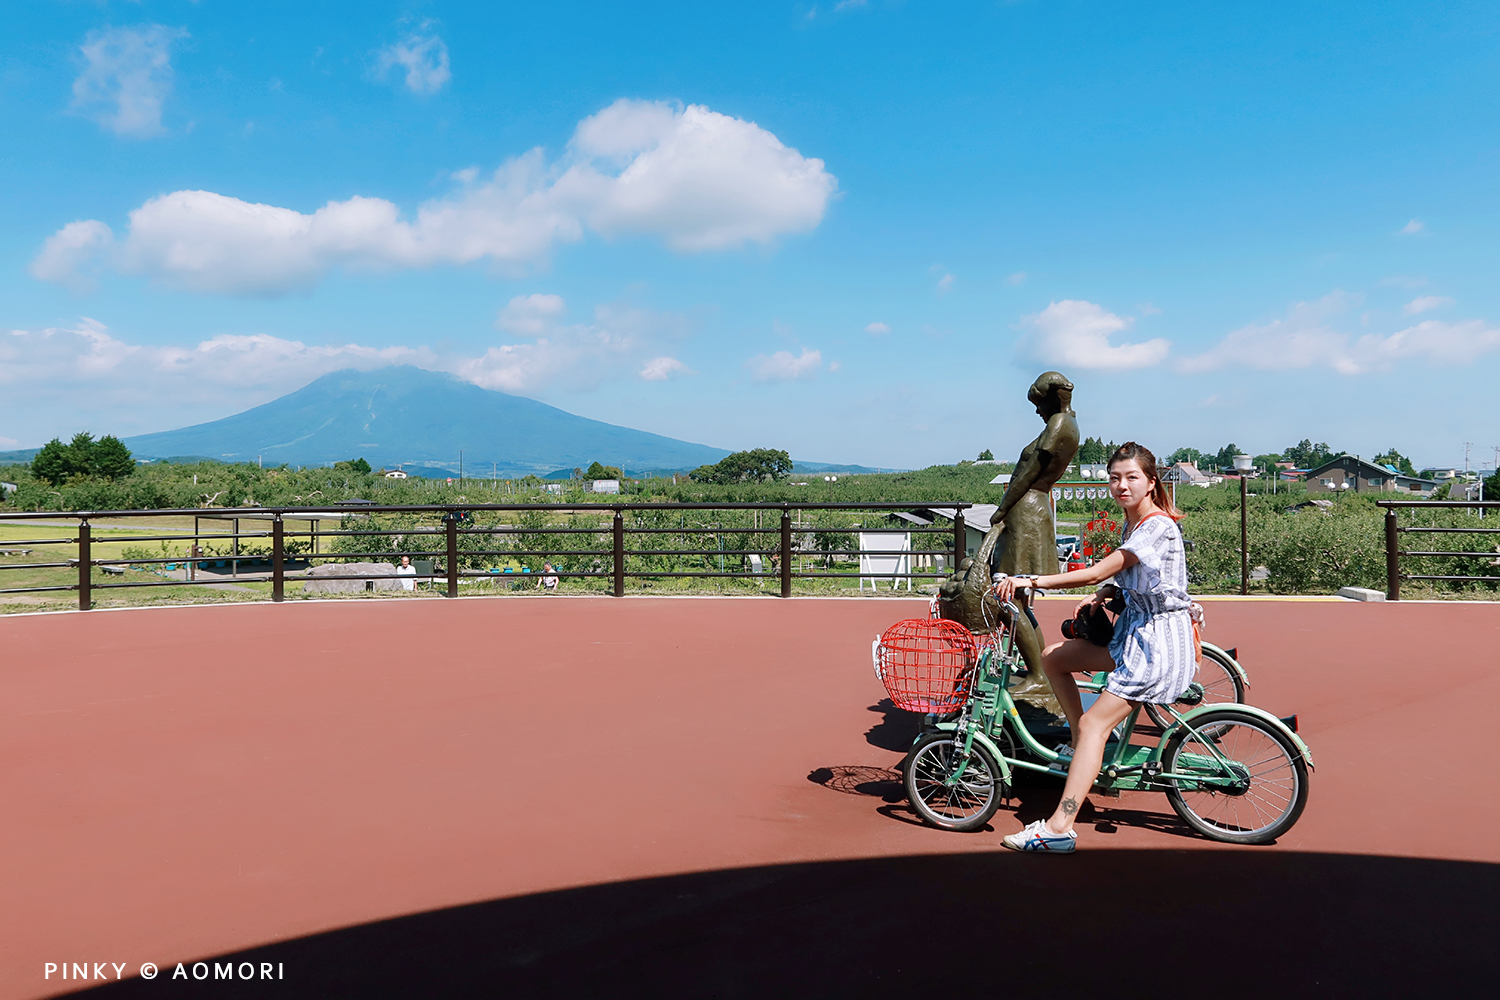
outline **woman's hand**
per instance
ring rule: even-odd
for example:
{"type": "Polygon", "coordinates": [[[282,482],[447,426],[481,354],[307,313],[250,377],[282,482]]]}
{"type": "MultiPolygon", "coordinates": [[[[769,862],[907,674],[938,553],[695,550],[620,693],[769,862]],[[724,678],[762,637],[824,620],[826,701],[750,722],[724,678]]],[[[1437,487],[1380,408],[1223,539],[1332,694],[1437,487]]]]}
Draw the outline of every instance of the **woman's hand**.
{"type": "Polygon", "coordinates": [[[1086,610],[1095,607],[1101,607],[1106,602],[1100,593],[1096,593],[1078,604],[1075,610],[1075,617],[1082,616],[1085,614],[1086,610]]]}
{"type": "Polygon", "coordinates": [[[1037,576],[1004,576],[995,582],[991,591],[999,602],[1003,604],[1012,601],[1017,590],[1023,586],[1032,587],[1037,587],[1037,576]]]}

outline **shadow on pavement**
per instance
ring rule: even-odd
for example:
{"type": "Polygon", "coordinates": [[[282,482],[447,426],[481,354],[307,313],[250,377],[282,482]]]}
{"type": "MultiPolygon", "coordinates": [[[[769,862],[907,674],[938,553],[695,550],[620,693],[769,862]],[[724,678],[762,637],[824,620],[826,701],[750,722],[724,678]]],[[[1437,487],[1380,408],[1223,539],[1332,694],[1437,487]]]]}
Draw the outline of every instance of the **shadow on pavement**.
{"type": "Polygon", "coordinates": [[[994,852],[801,864],[718,871],[579,888],[440,910],[305,937],[217,958],[219,962],[276,962],[286,969],[283,982],[172,982],[169,968],[155,981],[127,981],[98,989],[107,996],[514,997],[708,997],[911,996],[928,991],[1008,997],[1107,989],[1110,996],[1207,995],[1215,998],[1421,996],[1489,981],[1494,899],[1500,896],[1500,866],[1467,862],[1230,849],[1181,851],[1087,851],[1067,858],[994,852]]]}

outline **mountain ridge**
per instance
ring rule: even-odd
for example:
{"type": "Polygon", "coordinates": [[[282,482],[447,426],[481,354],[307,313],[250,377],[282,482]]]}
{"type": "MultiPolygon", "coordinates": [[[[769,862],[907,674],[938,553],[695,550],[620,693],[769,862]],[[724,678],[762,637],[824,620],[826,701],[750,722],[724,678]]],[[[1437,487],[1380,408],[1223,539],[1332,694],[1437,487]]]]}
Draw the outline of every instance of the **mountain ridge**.
{"type": "Polygon", "coordinates": [[[476,386],[449,374],[407,366],[392,366],[365,372],[350,369],[329,373],[284,396],[229,417],[183,428],[126,437],[123,442],[139,457],[204,456],[223,461],[273,464],[316,465],[362,457],[372,464],[458,471],[461,450],[466,471],[484,469],[508,476],[545,473],[561,466],[585,466],[596,460],[638,472],[687,469],[718,461],[730,451],[582,417],[538,401],[476,386]]]}

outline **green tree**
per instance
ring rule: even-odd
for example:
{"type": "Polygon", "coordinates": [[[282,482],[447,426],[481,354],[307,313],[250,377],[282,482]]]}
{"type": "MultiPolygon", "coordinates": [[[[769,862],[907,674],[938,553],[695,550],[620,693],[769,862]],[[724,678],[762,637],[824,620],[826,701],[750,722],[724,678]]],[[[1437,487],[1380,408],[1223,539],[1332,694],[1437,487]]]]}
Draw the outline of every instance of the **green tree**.
{"type": "Polygon", "coordinates": [[[1194,448],[1184,447],[1176,450],[1167,457],[1166,464],[1171,465],[1181,462],[1186,462],[1197,466],[1204,460],[1205,456],[1202,452],[1194,448]]]}
{"type": "Polygon", "coordinates": [[[41,448],[31,462],[31,472],[34,477],[53,486],[60,485],[72,472],[71,456],[68,447],[55,437],[41,448]]]}
{"type": "Polygon", "coordinates": [[[1234,456],[1242,453],[1234,443],[1230,443],[1219,450],[1210,460],[1215,468],[1222,470],[1233,468],[1234,456]]]}
{"type": "Polygon", "coordinates": [[[366,460],[361,457],[354,460],[336,462],[333,467],[336,470],[354,472],[360,474],[367,475],[372,472],[372,468],[366,460]]]}
{"type": "Polygon", "coordinates": [[[1324,443],[1313,444],[1310,439],[1303,439],[1300,443],[1284,450],[1284,460],[1292,462],[1298,469],[1309,469],[1317,467],[1333,457],[1333,453],[1328,444],[1324,443]]]}
{"type": "Polygon", "coordinates": [[[1394,447],[1386,452],[1375,456],[1373,462],[1378,465],[1390,465],[1396,468],[1403,474],[1410,476],[1415,476],[1416,472],[1409,458],[1400,454],[1394,447]]]}
{"type": "Polygon", "coordinates": [[[990,449],[986,448],[979,454],[978,459],[980,461],[993,461],[993,454],[990,449]]]}
{"type": "Polygon", "coordinates": [[[778,481],[791,474],[793,463],[786,451],[762,448],[733,453],[712,466],[701,466],[691,474],[691,478],[700,482],[723,484],[750,482],[778,481]]]}
{"type": "Polygon", "coordinates": [[[1099,464],[1105,462],[1110,454],[1101,438],[1089,437],[1084,440],[1079,449],[1077,457],[1078,461],[1083,464],[1099,464]]]}
{"type": "Polygon", "coordinates": [[[122,479],[135,473],[136,465],[131,452],[119,439],[112,435],[106,435],[93,444],[89,461],[89,473],[111,480],[122,479]]]}
{"type": "Polygon", "coordinates": [[[582,474],[582,478],[590,480],[613,479],[619,480],[624,478],[620,469],[616,467],[603,465],[595,460],[582,474]]]}

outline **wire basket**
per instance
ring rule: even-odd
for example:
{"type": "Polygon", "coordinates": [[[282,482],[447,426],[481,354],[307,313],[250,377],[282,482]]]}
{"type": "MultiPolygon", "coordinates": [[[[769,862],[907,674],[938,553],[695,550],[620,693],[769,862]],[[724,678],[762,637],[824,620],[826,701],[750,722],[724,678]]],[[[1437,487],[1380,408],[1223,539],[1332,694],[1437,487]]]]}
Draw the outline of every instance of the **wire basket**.
{"type": "Polygon", "coordinates": [[[960,623],[944,619],[911,619],[895,623],[876,640],[872,649],[875,671],[896,706],[912,712],[942,714],[958,711],[967,702],[977,659],[977,647],[974,635],[960,623]]]}

